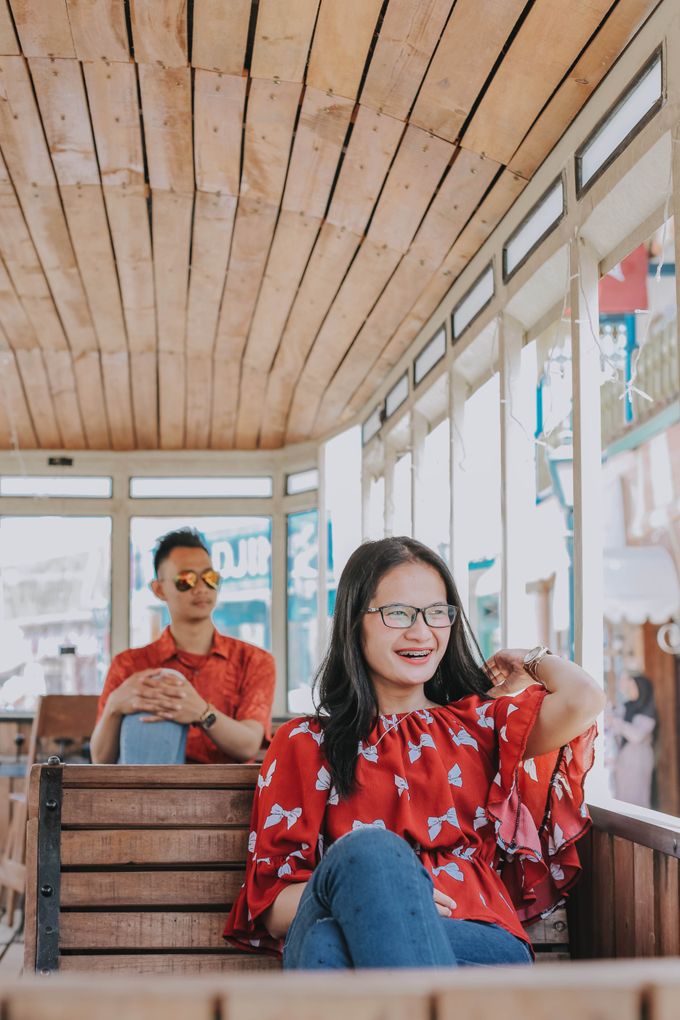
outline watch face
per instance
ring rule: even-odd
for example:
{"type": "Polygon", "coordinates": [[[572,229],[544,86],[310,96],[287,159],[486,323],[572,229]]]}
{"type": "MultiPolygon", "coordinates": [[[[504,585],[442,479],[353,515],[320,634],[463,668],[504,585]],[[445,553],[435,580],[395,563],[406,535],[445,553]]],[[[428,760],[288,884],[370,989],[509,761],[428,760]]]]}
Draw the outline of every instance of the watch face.
{"type": "Polygon", "coordinates": [[[202,729],[209,729],[216,721],[216,715],[214,712],[210,712],[205,718],[202,723],[202,729]]]}

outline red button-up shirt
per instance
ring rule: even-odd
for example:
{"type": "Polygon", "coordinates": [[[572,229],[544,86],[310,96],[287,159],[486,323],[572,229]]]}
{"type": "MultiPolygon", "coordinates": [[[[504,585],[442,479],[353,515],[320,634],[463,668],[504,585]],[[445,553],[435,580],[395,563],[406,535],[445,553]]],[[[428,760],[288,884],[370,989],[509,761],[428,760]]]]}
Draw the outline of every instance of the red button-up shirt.
{"type": "MultiPolygon", "coordinates": [[[[97,708],[99,718],[111,693],[135,672],[155,667],[167,667],[180,671],[204,699],[221,712],[237,720],[255,720],[264,726],[266,739],[271,739],[271,714],[275,685],[275,663],[271,654],[255,646],[214,631],[213,644],[208,657],[179,650],[168,626],[155,642],[140,648],[128,649],[113,658],[97,708]]],[[[196,726],[190,726],[186,749],[186,762],[213,764],[229,763],[234,761],[213,743],[207,732],[196,726]]]]}

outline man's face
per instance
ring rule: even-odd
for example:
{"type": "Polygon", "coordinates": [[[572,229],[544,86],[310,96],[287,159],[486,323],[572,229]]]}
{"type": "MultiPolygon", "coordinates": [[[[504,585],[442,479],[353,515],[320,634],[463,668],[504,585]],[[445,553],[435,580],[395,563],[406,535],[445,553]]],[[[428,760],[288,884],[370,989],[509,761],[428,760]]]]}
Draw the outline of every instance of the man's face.
{"type": "Polygon", "coordinates": [[[160,563],[158,578],[151,583],[151,588],[155,595],[167,604],[171,620],[175,623],[197,623],[210,618],[217,600],[217,590],[210,588],[200,576],[207,569],[212,567],[210,556],[204,549],[177,547],[160,563]],[[199,576],[196,585],[182,592],[176,588],[174,580],[183,571],[193,571],[199,576]]]}

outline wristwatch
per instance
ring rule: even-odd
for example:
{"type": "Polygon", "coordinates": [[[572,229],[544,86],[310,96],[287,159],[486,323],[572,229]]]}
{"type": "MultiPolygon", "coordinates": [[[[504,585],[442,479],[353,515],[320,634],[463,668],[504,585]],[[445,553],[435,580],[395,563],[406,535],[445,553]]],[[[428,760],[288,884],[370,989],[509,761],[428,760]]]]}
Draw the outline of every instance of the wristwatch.
{"type": "Polygon", "coordinates": [[[538,677],[537,668],[541,661],[548,655],[553,654],[547,646],[536,646],[529,651],[524,658],[523,662],[525,671],[531,676],[533,680],[544,686],[543,681],[538,677]]]}
{"type": "Polygon", "coordinates": [[[206,708],[195,724],[204,730],[209,730],[214,725],[217,720],[216,710],[206,701],[206,708]]]}

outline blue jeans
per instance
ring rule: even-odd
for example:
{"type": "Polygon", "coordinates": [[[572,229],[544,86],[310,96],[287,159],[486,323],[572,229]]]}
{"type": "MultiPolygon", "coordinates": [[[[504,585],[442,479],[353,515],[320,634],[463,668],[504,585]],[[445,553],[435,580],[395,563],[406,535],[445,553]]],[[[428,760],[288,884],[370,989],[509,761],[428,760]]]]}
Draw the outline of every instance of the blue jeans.
{"type": "Polygon", "coordinates": [[[283,969],[322,969],[444,967],[531,963],[531,954],[525,943],[500,927],[490,923],[441,917],[434,904],[432,879],[406,841],[390,831],[366,827],[345,835],[330,847],[307,884],[285,942],[283,954],[283,969]]]}
{"type": "Polygon", "coordinates": [[[169,720],[145,724],[141,719],[148,716],[149,712],[141,712],[125,716],[122,721],[120,731],[118,764],[184,764],[188,726],[169,720]]]}

